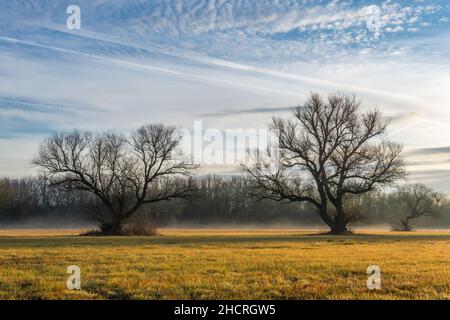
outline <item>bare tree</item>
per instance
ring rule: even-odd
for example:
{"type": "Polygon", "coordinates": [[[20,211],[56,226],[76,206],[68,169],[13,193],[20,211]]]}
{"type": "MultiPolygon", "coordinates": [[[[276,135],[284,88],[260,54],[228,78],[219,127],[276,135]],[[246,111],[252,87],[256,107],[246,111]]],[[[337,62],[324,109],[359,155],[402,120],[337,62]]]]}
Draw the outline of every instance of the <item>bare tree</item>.
{"type": "Polygon", "coordinates": [[[308,202],[316,207],[321,218],[330,228],[332,234],[343,234],[348,232],[348,225],[357,215],[345,211],[346,198],[359,195],[376,190],[379,186],[390,185],[405,175],[401,153],[402,146],[383,139],[388,123],[382,119],[382,115],[377,109],[363,113],[359,110],[361,103],[352,96],[333,94],[326,99],[321,98],[318,94],[312,94],[305,104],[294,109],[292,114],[293,118],[289,120],[274,118],[270,127],[278,137],[278,163],[274,166],[274,155],[269,153],[265,156],[258,154],[254,162],[244,168],[253,184],[255,196],[260,199],[272,199],[277,201],[308,202]]]}
{"type": "Polygon", "coordinates": [[[146,125],[133,132],[129,137],[111,132],[100,134],[94,134],[87,132],[74,131],[70,133],[55,133],[42,143],[38,155],[32,163],[40,168],[50,181],[52,186],[59,186],[69,191],[74,190],[81,190],[92,193],[104,204],[105,210],[97,214],[97,220],[101,229],[104,234],[121,234],[124,225],[139,209],[142,205],[155,202],[188,196],[193,189],[190,172],[194,167],[177,158],[176,151],[182,138],[176,136],[174,128],[161,125],[146,125]]]}
{"type": "MultiPolygon", "coordinates": [[[[411,185],[400,187],[398,192],[395,196],[402,209],[407,213],[400,217],[394,222],[393,229],[399,231],[412,231],[412,225],[411,220],[424,216],[438,217],[440,215],[443,204],[444,195],[435,191],[429,187],[423,184],[415,184],[411,185]]],[[[401,211],[400,213],[395,213],[402,215],[401,211]]]]}

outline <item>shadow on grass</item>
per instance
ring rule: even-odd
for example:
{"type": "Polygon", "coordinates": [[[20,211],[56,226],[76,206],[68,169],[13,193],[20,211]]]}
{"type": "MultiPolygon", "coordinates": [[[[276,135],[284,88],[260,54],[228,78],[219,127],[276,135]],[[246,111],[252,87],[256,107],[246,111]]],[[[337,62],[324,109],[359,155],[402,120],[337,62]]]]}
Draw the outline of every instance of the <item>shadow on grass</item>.
{"type": "Polygon", "coordinates": [[[343,244],[348,240],[364,243],[418,241],[450,241],[450,234],[417,234],[409,233],[388,235],[390,234],[366,234],[354,233],[350,235],[333,235],[323,232],[312,233],[290,234],[277,233],[271,234],[248,234],[243,235],[235,234],[212,234],[205,231],[205,234],[187,235],[162,235],[151,237],[119,236],[54,236],[12,237],[4,236],[0,237],[0,249],[12,247],[25,247],[36,248],[43,247],[47,248],[52,247],[106,247],[155,246],[159,245],[187,247],[194,247],[199,245],[242,244],[249,243],[254,244],[258,243],[285,242],[293,243],[312,242],[319,242],[343,244]]]}

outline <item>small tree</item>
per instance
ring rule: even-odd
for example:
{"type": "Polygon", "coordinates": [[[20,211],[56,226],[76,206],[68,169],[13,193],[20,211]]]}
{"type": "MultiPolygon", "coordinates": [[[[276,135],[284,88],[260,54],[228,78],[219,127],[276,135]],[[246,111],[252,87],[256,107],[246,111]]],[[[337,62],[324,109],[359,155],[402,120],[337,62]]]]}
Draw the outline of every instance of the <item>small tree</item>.
{"type": "Polygon", "coordinates": [[[33,163],[41,169],[52,185],[60,187],[67,191],[80,190],[92,193],[103,203],[105,210],[97,213],[96,218],[103,234],[114,235],[121,235],[123,227],[142,205],[187,196],[191,193],[194,187],[191,179],[190,172],[193,166],[176,157],[176,150],[182,138],[176,136],[174,128],[161,125],[146,125],[133,132],[129,137],[111,132],[100,134],[94,134],[87,132],[74,131],[70,133],[56,133],[52,135],[41,144],[39,152],[33,163]]]}
{"type": "Polygon", "coordinates": [[[271,128],[278,137],[278,164],[274,159],[273,154],[257,155],[254,163],[243,166],[253,186],[254,196],[260,199],[270,199],[278,201],[307,202],[313,205],[322,219],[330,228],[332,234],[344,234],[348,232],[348,224],[358,218],[358,214],[345,210],[349,198],[373,191],[382,186],[393,184],[396,180],[404,176],[403,161],[401,154],[402,149],[400,145],[383,139],[387,124],[379,111],[374,110],[363,113],[360,110],[360,103],[355,97],[336,94],[331,95],[325,100],[317,94],[312,94],[305,104],[292,110],[292,119],[287,120],[278,118],[273,119],[271,128]]]}
{"type": "Polygon", "coordinates": [[[424,216],[428,216],[437,218],[440,215],[443,204],[444,195],[435,191],[429,187],[423,184],[415,184],[401,187],[395,196],[401,208],[399,212],[393,213],[400,216],[393,224],[393,229],[397,231],[412,231],[412,220],[424,216]]]}

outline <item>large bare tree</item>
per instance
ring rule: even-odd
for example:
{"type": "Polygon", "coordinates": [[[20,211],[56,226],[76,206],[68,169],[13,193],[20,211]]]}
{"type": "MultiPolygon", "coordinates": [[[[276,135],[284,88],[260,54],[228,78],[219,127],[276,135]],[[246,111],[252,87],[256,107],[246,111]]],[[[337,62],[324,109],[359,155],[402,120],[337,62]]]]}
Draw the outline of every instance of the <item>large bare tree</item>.
{"type": "Polygon", "coordinates": [[[348,232],[348,224],[359,216],[346,209],[347,198],[373,191],[381,186],[393,184],[396,180],[404,176],[403,161],[401,153],[403,147],[385,139],[387,123],[378,110],[362,112],[360,102],[353,96],[333,94],[324,99],[318,94],[311,94],[308,100],[302,105],[293,109],[291,119],[274,118],[270,127],[278,137],[278,158],[271,153],[257,155],[254,162],[243,167],[253,185],[254,195],[261,200],[266,198],[278,201],[307,202],[316,208],[321,218],[330,228],[332,234],[344,234],[348,232]]]}
{"type": "Polygon", "coordinates": [[[41,144],[39,152],[33,163],[40,168],[50,181],[52,186],[58,186],[67,190],[82,190],[94,194],[104,205],[105,211],[97,213],[97,220],[103,233],[112,235],[121,234],[124,224],[145,204],[182,197],[188,196],[193,189],[190,173],[194,167],[181,159],[177,153],[181,138],[176,135],[174,128],[158,124],[143,126],[135,131],[129,137],[111,132],[96,134],[85,132],[75,131],[68,133],[56,133],[52,135],[41,144]]]}

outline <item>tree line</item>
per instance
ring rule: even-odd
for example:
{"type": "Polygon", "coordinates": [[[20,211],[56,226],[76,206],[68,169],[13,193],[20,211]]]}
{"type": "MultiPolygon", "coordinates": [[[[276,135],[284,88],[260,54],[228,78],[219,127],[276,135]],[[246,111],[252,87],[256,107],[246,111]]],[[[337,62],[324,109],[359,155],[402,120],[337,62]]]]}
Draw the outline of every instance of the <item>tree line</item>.
{"type": "Polygon", "coordinates": [[[138,217],[147,215],[153,211],[153,219],[163,219],[164,210],[173,210],[164,217],[182,217],[188,221],[269,221],[271,216],[294,218],[299,217],[320,220],[328,226],[331,234],[347,234],[352,224],[375,215],[400,216],[392,220],[393,229],[410,230],[412,221],[423,216],[439,216],[446,205],[446,197],[423,185],[404,186],[394,192],[382,192],[386,189],[398,188],[398,184],[406,175],[401,145],[389,140],[386,134],[388,123],[378,109],[363,111],[360,102],[353,96],[332,94],[325,98],[312,93],[307,102],[293,109],[290,119],[274,118],[269,126],[278,138],[278,152],[275,156],[271,151],[255,153],[254,160],[241,166],[243,175],[234,177],[199,177],[194,174],[196,166],[189,163],[177,152],[181,141],[174,128],[158,124],[145,125],[127,135],[114,132],[96,133],[78,131],[55,133],[43,141],[33,163],[42,175],[39,179],[3,180],[0,192],[2,204],[0,215],[19,216],[32,211],[20,205],[38,206],[42,210],[66,205],[70,210],[85,205],[85,213],[98,224],[101,234],[110,235],[122,234],[125,227],[138,217]],[[30,188],[30,195],[22,194],[21,188],[30,188]],[[375,207],[379,212],[374,214],[375,207]]]}
{"type": "MultiPolygon", "coordinates": [[[[307,227],[322,225],[322,221],[315,212],[314,207],[304,203],[291,203],[274,201],[269,199],[257,200],[252,197],[252,187],[244,176],[236,176],[228,177],[209,175],[200,177],[194,180],[196,187],[193,196],[187,199],[177,199],[141,207],[132,221],[139,223],[151,223],[158,226],[189,225],[195,226],[199,225],[208,226],[226,225],[230,226],[247,225],[263,226],[268,225],[307,227]]],[[[91,224],[97,222],[96,217],[103,204],[93,195],[82,191],[70,192],[50,186],[49,181],[43,177],[29,177],[25,178],[0,178],[0,223],[4,225],[26,223],[30,221],[63,221],[68,224],[91,224]]],[[[412,230],[414,226],[450,228],[450,207],[442,197],[421,183],[402,187],[390,192],[379,192],[355,198],[353,203],[347,206],[358,215],[355,224],[374,225],[387,224],[394,230],[412,230]]]]}

